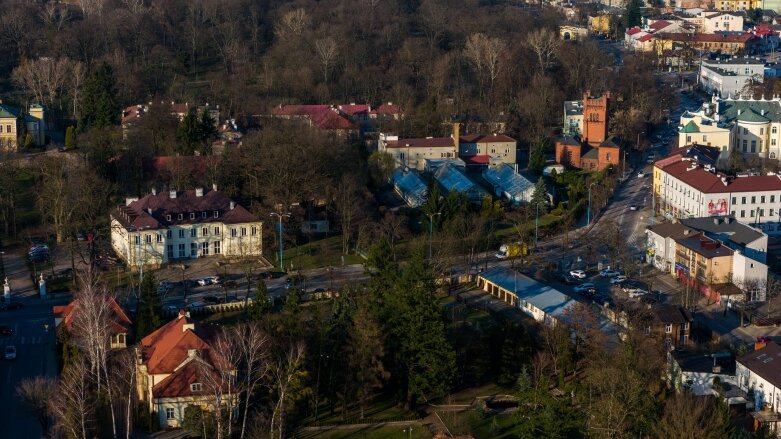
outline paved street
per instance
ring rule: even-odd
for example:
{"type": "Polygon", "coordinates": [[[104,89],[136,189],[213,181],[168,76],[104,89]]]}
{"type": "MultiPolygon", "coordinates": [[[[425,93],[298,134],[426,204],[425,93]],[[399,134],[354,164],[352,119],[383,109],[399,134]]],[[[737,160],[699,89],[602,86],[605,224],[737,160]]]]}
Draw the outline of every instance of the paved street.
{"type": "Polygon", "coordinates": [[[0,437],[12,439],[38,438],[41,434],[40,426],[36,418],[27,411],[15,395],[16,387],[22,379],[39,375],[56,376],[58,368],[55,347],[54,321],[52,311],[53,301],[36,300],[24,300],[25,307],[20,310],[0,312],[0,324],[7,325],[14,329],[14,336],[0,336],[0,352],[4,352],[6,345],[14,345],[17,350],[17,360],[0,360],[0,412],[5,420],[0,437]],[[48,333],[43,327],[49,323],[48,333]]]}

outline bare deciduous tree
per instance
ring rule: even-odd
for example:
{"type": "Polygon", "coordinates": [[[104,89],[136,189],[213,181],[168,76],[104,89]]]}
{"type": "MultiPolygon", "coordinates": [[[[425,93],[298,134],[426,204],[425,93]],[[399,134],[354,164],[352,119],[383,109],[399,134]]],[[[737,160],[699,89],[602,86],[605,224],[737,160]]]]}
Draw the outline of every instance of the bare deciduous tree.
{"type": "Polygon", "coordinates": [[[137,407],[136,370],[136,357],[133,349],[126,349],[116,355],[112,356],[110,380],[109,385],[113,386],[117,401],[120,408],[119,412],[123,418],[125,439],[130,439],[133,432],[134,421],[133,417],[136,411],[137,407]]]}
{"type": "Polygon", "coordinates": [[[527,36],[525,44],[533,50],[537,57],[541,72],[544,72],[551,64],[559,48],[560,42],[557,35],[547,28],[540,28],[530,32],[527,36]]]}
{"type": "Polygon", "coordinates": [[[66,88],[70,85],[68,81],[79,63],[63,57],[55,59],[46,57],[24,62],[13,70],[12,78],[20,87],[27,88],[36,101],[47,106],[53,106],[58,102],[58,98],[65,94],[66,88]]]}
{"type": "Polygon", "coordinates": [[[43,376],[36,376],[36,377],[24,379],[17,385],[16,394],[21,398],[24,403],[32,412],[38,420],[41,426],[42,436],[48,437],[50,426],[50,416],[49,403],[54,397],[56,393],[56,380],[52,378],[43,376]]]}
{"type": "Polygon", "coordinates": [[[247,419],[253,394],[268,374],[268,357],[267,352],[268,338],[257,323],[248,323],[235,328],[233,335],[238,340],[239,356],[243,372],[243,381],[241,390],[244,394],[244,407],[241,426],[240,438],[244,439],[247,429],[247,419]]]}
{"type": "Polygon", "coordinates": [[[280,22],[276,28],[277,35],[280,39],[287,40],[293,37],[297,38],[301,36],[305,28],[309,25],[310,19],[305,9],[301,8],[297,8],[284,14],[280,20],[280,22]]]}
{"type": "Polygon", "coordinates": [[[315,41],[315,50],[322,65],[324,81],[327,84],[329,80],[329,72],[335,61],[339,51],[337,42],[331,37],[326,37],[315,41]]]}
{"type": "Polygon", "coordinates": [[[83,358],[77,358],[63,370],[54,396],[50,401],[50,408],[56,423],[56,429],[72,437],[86,439],[92,437],[91,432],[94,421],[94,404],[92,384],[89,379],[90,375],[89,367],[83,358]]]}
{"type": "Polygon", "coordinates": [[[279,439],[284,439],[286,427],[286,414],[287,404],[293,397],[293,390],[301,385],[301,381],[305,375],[303,368],[303,364],[305,348],[303,343],[297,343],[289,347],[286,352],[271,365],[270,372],[275,393],[276,400],[273,411],[270,426],[270,435],[273,437],[276,430],[279,439]]]}
{"type": "Polygon", "coordinates": [[[238,399],[238,390],[236,384],[236,366],[240,358],[240,347],[238,337],[231,331],[221,330],[211,343],[212,353],[209,360],[200,357],[193,360],[198,367],[198,373],[204,388],[204,395],[208,395],[208,403],[215,414],[216,428],[216,438],[232,437],[233,415],[238,399]],[[228,422],[223,426],[224,419],[228,422]],[[223,430],[227,427],[227,431],[223,430]]]}
{"type": "Polygon", "coordinates": [[[464,50],[465,55],[473,65],[480,76],[487,76],[492,90],[495,81],[500,71],[502,57],[506,47],[504,42],[499,38],[490,37],[482,33],[477,33],[469,36],[466,42],[464,50]]]}

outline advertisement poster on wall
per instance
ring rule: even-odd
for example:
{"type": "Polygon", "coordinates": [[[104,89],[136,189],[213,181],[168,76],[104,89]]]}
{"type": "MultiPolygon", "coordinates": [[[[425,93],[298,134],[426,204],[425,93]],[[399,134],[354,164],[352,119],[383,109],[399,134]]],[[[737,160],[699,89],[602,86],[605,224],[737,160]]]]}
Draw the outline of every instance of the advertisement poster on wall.
{"type": "Polygon", "coordinates": [[[708,215],[722,215],[727,213],[727,203],[726,199],[720,199],[715,201],[711,200],[708,205],[708,215]]]}

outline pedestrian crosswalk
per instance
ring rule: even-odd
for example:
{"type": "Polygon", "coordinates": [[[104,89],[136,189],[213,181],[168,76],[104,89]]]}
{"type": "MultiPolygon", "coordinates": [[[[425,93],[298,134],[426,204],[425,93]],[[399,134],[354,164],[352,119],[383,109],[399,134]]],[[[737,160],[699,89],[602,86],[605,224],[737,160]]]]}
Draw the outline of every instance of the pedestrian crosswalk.
{"type": "Polygon", "coordinates": [[[8,345],[13,345],[17,346],[26,345],[40,345],[46,343],[46,337],[42,336],[15,336],[13,337],[4,337],[0,338],[0,347],[4,347],[8,345]]]}

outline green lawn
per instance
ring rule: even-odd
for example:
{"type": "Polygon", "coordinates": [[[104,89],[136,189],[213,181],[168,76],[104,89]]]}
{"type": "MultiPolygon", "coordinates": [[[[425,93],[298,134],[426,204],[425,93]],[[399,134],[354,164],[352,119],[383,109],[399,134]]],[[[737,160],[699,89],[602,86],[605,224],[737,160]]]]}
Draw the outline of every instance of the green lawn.
{"type": "Polygon", "coordinates": [[[403,426],[391,426],[375,428],[364,428],[344,430],[336,430],[316,432],[305,432],[299,433],[294,437],[304,439],[410,439],[430,439],[432,436],[428,429],[420,423],[410,424],[412,429],[411,435],[407,427],[403,426]]]}
{"type": "Polygon", "coordinates": [[[414,420],[418,418],[417,414],[411,411],[405,409],[402,405],[398,404],[395,399],[389,395],[383,395],[375,395],[374,399],[364,412],[364,419],[360,419],[360,412],[357,404],[351,407],[342,418],[340,410],[340,406],[336,406],[333,414],[330,413],[330,407],[325,401],[321,402],[317,422],[312,416],[301,420],[300,425],[304,426],[345,424],[368,423],[414,420]]]}
{"type": "MultiPolygon", "coordinates": [[[[333,266],[341,266],[343,262],[347,265],[361,263],[365,260],[352,252],[347,255],[343,255],[341,244],[341,236],[333,236],[295,247],[284,250],[284,264],[286,269],[290,269],[291,262],[294,270],[333,266]]],[[[278,248],[272,249],[270,247],[268,256],[269,260],[272,264],[278,265],[278,248]]]]}

